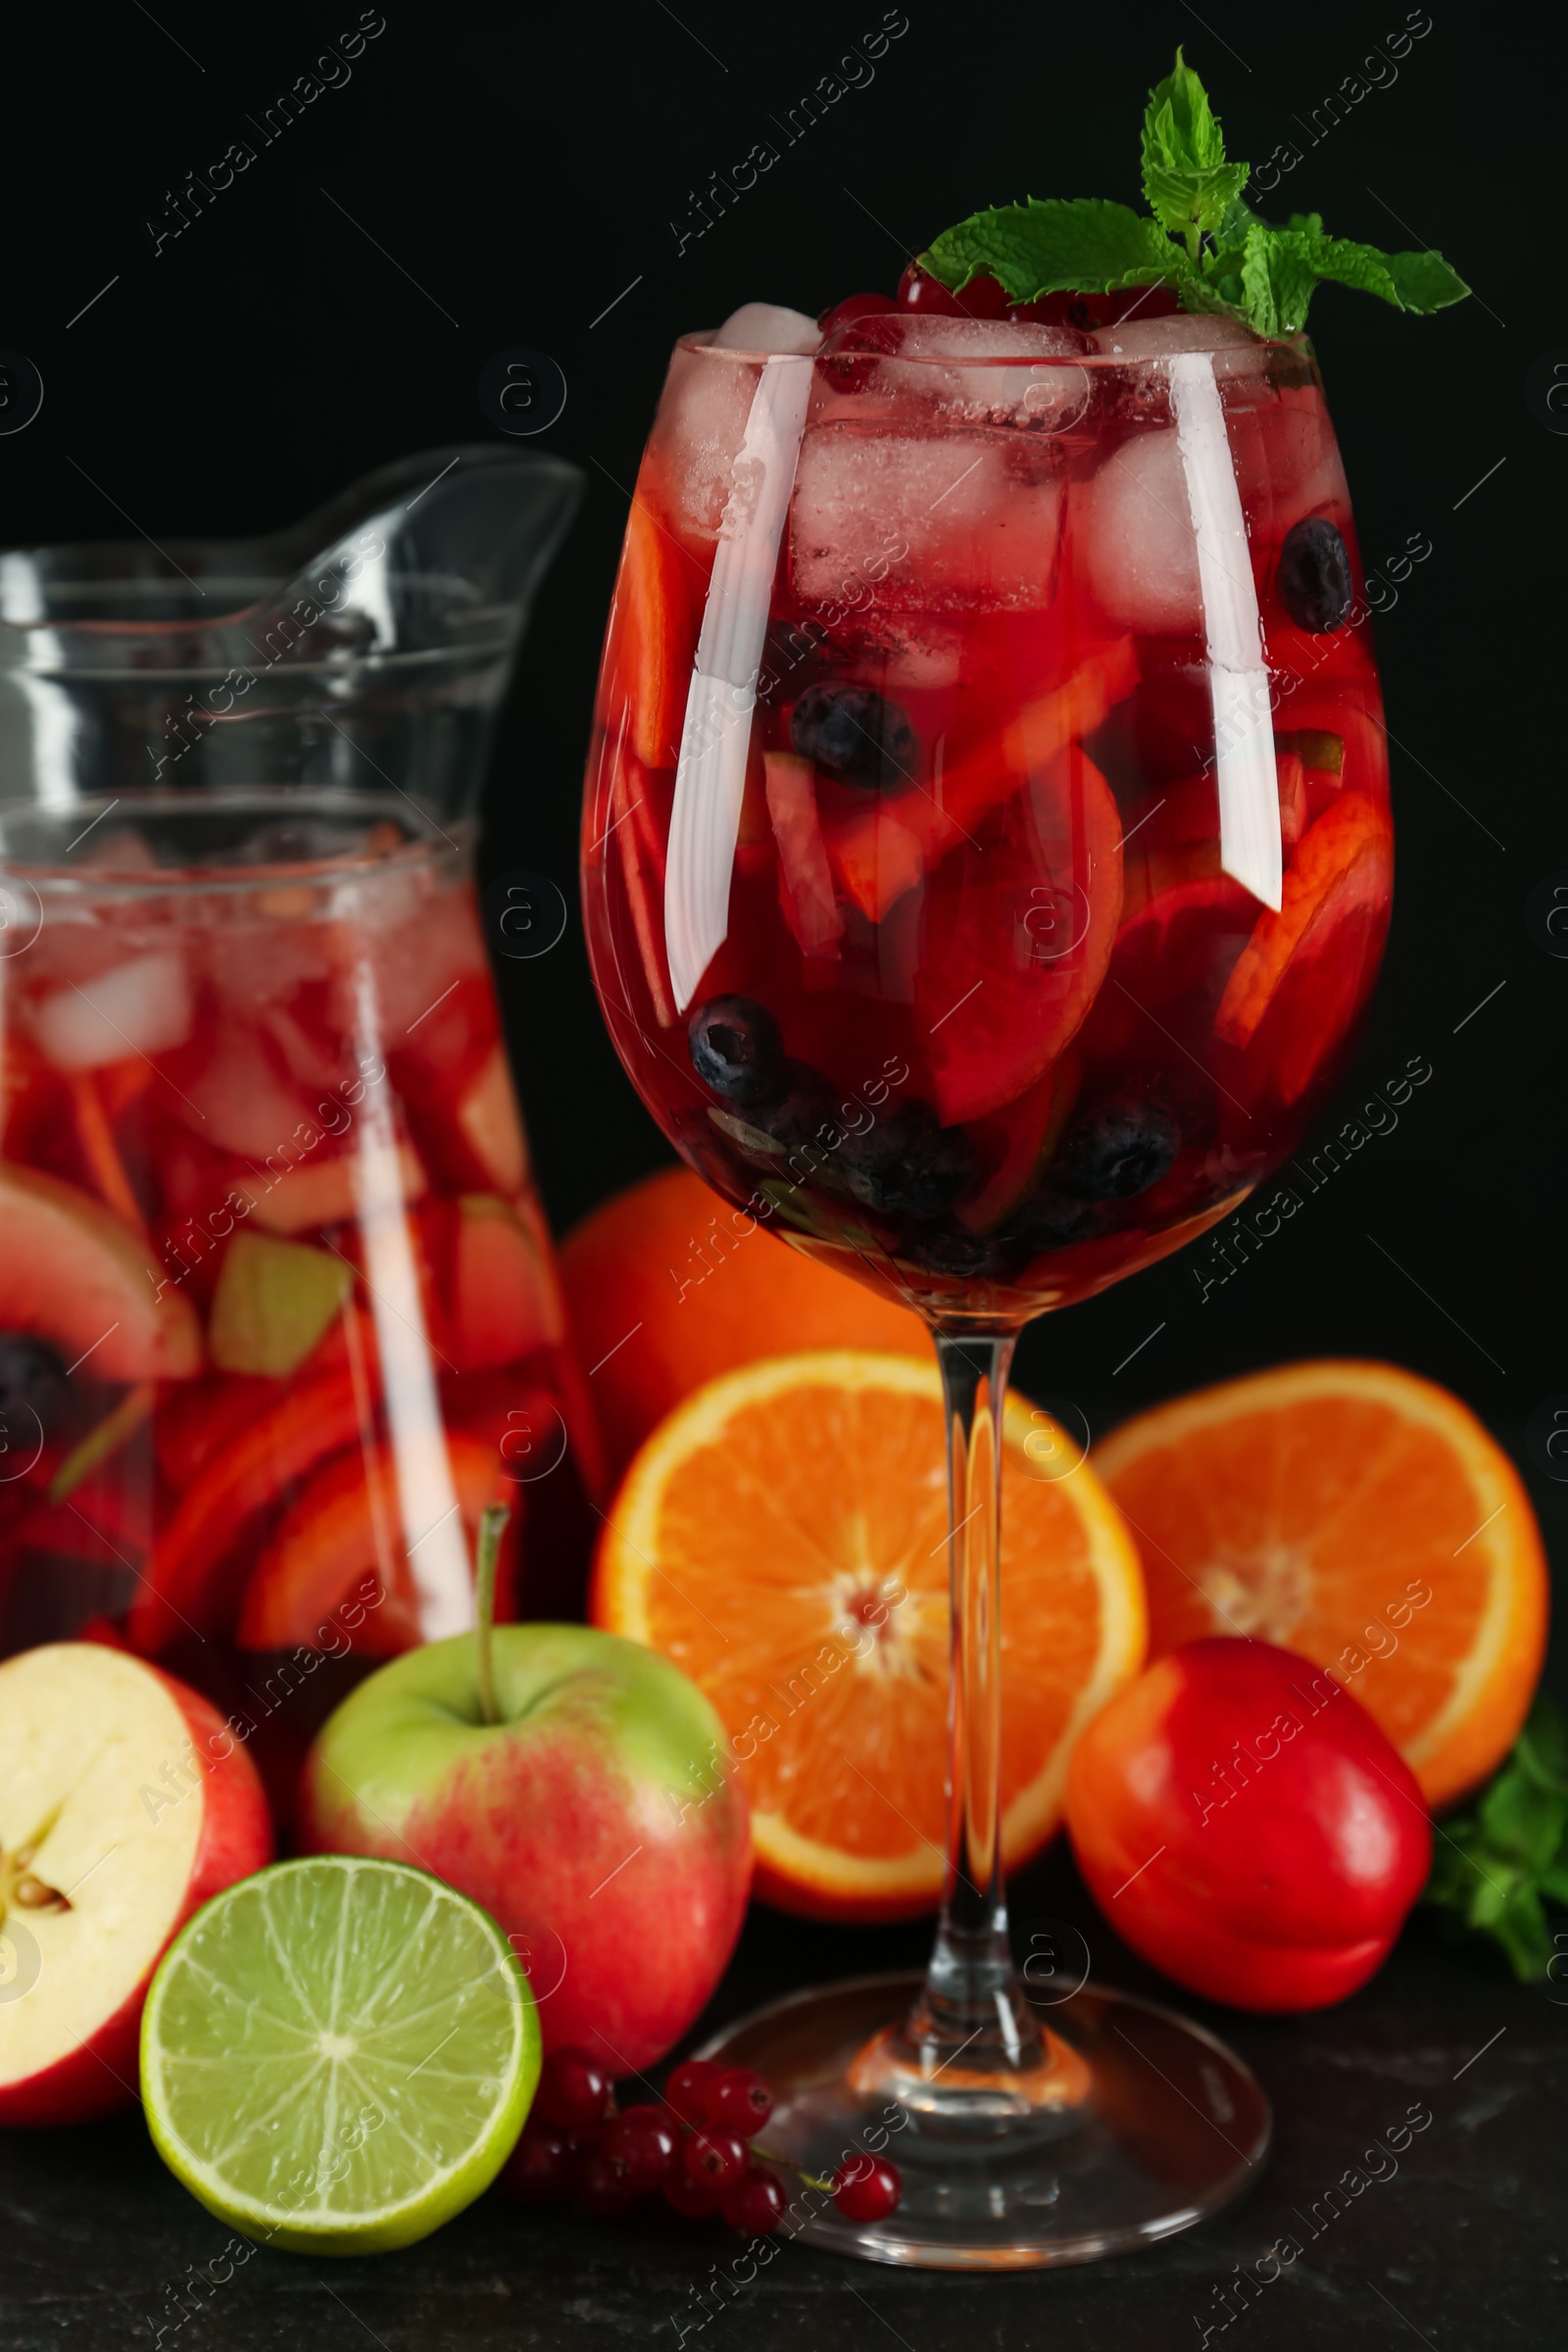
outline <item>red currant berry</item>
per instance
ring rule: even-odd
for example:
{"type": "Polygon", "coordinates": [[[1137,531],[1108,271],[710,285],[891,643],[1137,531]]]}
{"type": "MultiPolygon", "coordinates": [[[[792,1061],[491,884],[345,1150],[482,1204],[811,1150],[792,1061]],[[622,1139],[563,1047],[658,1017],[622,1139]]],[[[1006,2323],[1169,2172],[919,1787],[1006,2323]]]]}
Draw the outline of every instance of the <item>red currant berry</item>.
{"type": "Polygon", "coordinates": [[[600,2145],[607,2159],[622,2165],[640,2194],[661,2185],[677,2164],[682,2134],[678,2122],[665,2108],[644,2103],[625,2108],[605,2124],[600,2145]]]}
{"type": "Polygon", "coordinates": [[[724,2192],[722,2207],[723,2218],[730,2227],[744,2236],[766,2235],[777,2227],[785,2212],[787,2199],[782,2185],[774,2174],[754,2167],[724,2192]]]}
{"type": "Polygon", "coordinates": [[[897,2169],[888,2159],[863,2153],[847,2160],[832,2176],[832,2193],[841,2213],[852,2222],[868,2223],[887,2218],[898,2206],[902,2197],[902,2179],[897,2169]]]}
{"type": "Polygon", "coordinates": [[[543,2063],[533,2112],[569,2132],[588,2131],[610,2113],[612,2105],[612,2078],[607,2068],[590,2053],[581,2048],[567,2047],[550,2051],[543,2063]]]}
{"type": "Polygon", "coordinates": [[[749,2152],[745,2141],[738,2132],[718,2126],[695,2129],[687,2137],[682,2152],[682,2162],[687,2175],[695,2180],[704,2180],[722,2188],[743,2176],[749,2163],[749,2152]]]}
{"type": "Polygon", "coordinates": [[[824,337],[833,333],[835,329],[866,317],[891,314],[897,311],[899,305],[885,296],[873,294],[859,294],[846,298],[822,313],[818,320],[819,330],[824,337]]]}
{"type": "Polygon", "coordinates": [[[557,2127],[531,2116],[502,2174],[500,2182],[505,2193],[520,2202],[543,2205],[564,2197],[569,2184],[571,2151],[567,2135],[557,2127]]]}
{"type": "Polygon", "coordinates": [[[984,273],[971,279],[959,294],[953,291],[911,263],[906,270],[900,283],[896,307],[902,312],[988,319],[1000,318],[1005,314],[1010,300],[998,280],[984,273]]]}
{"type": "Polygon", "coordinates": [[[958,316],[957,305],[951,291],[939,280],[929,275],[911,262],[901,276],[895,303],[899,311],[926,315],[958,316]]]}
{"type": "Polygon", "coordinates": [[[668,2105],[683,2122],[695,2125],[710,2120],[707,2101],[710,2089],[725,2070],[710,2061],[690,2058],[672,2071],[665,2083],[665,2098],[668,2105]]]}
{"type": "Polygon", "coordinates": [[[722,2074],[712,2087],[709,2102],[709,2111],[712,2121],[728,2127],[748,2138],[755,2136],[767,2122],[773,2108],[773,2095],[761,2077],[750,2069],[733,2069],[722,2074]]]}
{"type": "Polygon", "coordinates": [[[674,2170],[662,2185],[662,2193],[667,2204],[686,2219],[702,2219],[710,2216],[718,2210],[723,2191],[722,2185],[706,2180],[693,2180],[682,2167],[674,2170]]]}
{"type": "Polygon", "coordinates": [[[602,2139],[597,2147],[573,2159],[571,2184],[576,2202],[588,2215],[611,2220],[626,2213],[645,2192],[643,2183],[633,2181],[625,2165],[609,2154],[602,2139]]]}

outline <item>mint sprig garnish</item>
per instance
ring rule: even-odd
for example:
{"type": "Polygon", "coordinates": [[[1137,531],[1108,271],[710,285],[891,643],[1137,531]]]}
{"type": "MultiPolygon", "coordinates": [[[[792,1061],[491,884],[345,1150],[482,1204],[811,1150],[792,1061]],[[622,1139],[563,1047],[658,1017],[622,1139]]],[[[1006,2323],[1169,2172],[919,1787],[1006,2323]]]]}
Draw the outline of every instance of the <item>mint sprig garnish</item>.
{"type": "Polygon", "coordinates": [[[1568,1982],[1568,1935],[1557,1941],[1548,1926],[1547,1907],[1568,1908],[1568,1727],[1550,1699],[1539,1694],[1512,1753],[1471,1806],[1438,1825],[1433,1869],[1422,1900],[1443,1914],[1451,1930],[1486,1935],[1500,1945],[1521,1982],[1537,1982],[1555,1975],[1568,1982]]]}
{"type": "Polygon", "coordinates": [[[1143,138],[1143,189],[1150,210],[1169,234],[1183,237],[1191,262],[1199,263],[1202,237],[1217,227],[1232,205],[1241,198],[1251,172],[1249,165],[1227,163],[1221,130],[1199,76],[1186,66],[1179,48],[1174,73],[1152,93],[1146,111],[1143,138]]]}
{"type": "Polygon", "coordinates": [[[1436,252],[1387,254],[1372,245],[1327,236],[1319,215],[1294,215],[1283,227],[1268,223],[1242,201],[1251,167],[1227,161],[1222,133],[1200,79],[1177,50],[1174,72],[1150,94],[1143,127],[1143,187],[1149,214],[1107,200],[1037,200],[982,211],[937,238],[917,265],[956,293],[980,273],[993,276],[1015,303],[1029,303],[1054,292],[1107,292],[1154,284],[1170,286],[1189,311],[1229,314],[1271,339],[1301,331],[1314,286],[1327,280],[1365,290],[1403,310],[1426,315],[1463,298],[1470,289],[1436,252]]]}

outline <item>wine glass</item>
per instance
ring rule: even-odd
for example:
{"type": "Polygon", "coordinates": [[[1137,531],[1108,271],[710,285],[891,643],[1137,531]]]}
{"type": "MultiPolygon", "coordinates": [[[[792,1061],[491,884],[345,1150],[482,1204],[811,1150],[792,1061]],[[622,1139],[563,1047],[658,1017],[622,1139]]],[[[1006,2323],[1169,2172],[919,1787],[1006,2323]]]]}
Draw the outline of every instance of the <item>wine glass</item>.
{"type": "Polygon", "coordinates": [[[906,2196],[892,2216],[859,2225],[808,2195],[803,2233],[841,2250],[910,2265],[1000,2268],[1087,2259],[1183,2229],[1242,2190],[1267,2148],[1269,2109],[1250,2072],[1213,2036],[1157,2006],[1087,1984],[1041,2020],[1010,1957],[1001,1849],[1000,1411],[1019,1328],[1154,1261],[1220,1220],[1294,1148],[1347,1060],[1388,929],[1393,858],[1383,724],[1345,477],[1309,344],[1262,341],[1231,319],[1146,317],[1102,328],[900,316],[852,318],[812,352],[750,352],[699,334],[678,343],[631,507],[600,683],[583,828],[585,912],[596,988],[618,1054],[663,1132],[722,1197],[794,1247],[916,1308],[932,1331],[942,1371],[949,1462],[952,1666],[948,1880],[924,1980],[880,1979],[798,1994],[724,2032],[712,2051],[766,2073],[779,2096],[768,2143],[814,2171],[895,2139],[906,2196]]]}

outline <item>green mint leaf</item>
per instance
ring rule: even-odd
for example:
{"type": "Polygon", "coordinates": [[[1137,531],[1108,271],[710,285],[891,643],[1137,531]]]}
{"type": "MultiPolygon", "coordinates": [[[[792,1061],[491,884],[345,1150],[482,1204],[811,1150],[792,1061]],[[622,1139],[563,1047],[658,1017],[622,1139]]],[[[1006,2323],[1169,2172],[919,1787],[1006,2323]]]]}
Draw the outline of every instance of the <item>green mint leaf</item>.
{"type": "Polygon", "coordinates": [[[1186,66],[1182,49],[1178,47],[1174,71],[1150,93],[1144,124],[1144,153],[1146,165],[1152,160],[1161,167],[1204,172],[1226,164],[1226,156],[1220,125],[1214,117],[1199,74],[1186,66]]]}
{"type": "Polygon", "coordinates": [[[1396,307],[1418,313],[1429,313],[1463,298],[1470,290],[1442,258],[1433,253],[1389,255],[1376,248],[1359,242],[1321,235],[1304,238],[1298,230],[1274,233],[1297,237],[1302,251],[1308,253],[1319,277],[1376,294],[1396,307]]]}
{"type": "Polygon", "coordinates": [[[1168,230],[1184,235],[1209,233],[1219,225],[1229,208],[1239,197],[1250,175],[1250,165],[1240,163],[1202,172],[1153,167],[1145,162],[1144,192],[1152,212],[1168,230]]]}
{"type": "Polygon", "coordinates": [[[1557,1855],[1568,1821],[1568,1794],[1541,1788],[1525,1769],[1517,1764],[1490,1787],[1479,1807],[1482,1824],[1494,1849],[1511,1857],[1519,1866],[1536,1874],[1549,1867],[1557,1855]]]}
{"type": "Polygon", "coordinates": [[[994,275],[1014,302],[1028,302],[1054,291],[1108,291],[1178,278],[1183,261],[1156,223],[1118,204],[1101,199],[1029,201],[980,213],[940,235],[917,265],[956,292],[979,273],[994,275]]]}
{"type": "Polygon", "coordinates": [[[1326,236],[1304,237],[1299,231],[1288,230],[1274,233],[1295,239],[1298,250],[1308,253],[1317,276],[1377,295],[1397,305],[1398,296],[1385,257],[1380,250],[1357,242],[1326,236]]]}
{"type": "Polygon", "coordinates": [[[1382,257],[1401,308],[1414,314],[1428,315],[1467,297],[1471,289],[1436,252],[1389,254],[1382,257]]]}
{"type": "Polygon", "coordinates": [[[1539,1892],[1532,1886],[1521,1888],[1490,1929],[1507,1957],[1519,1981],[1529,1983],[1545,1980],[1554,1950],[1539,1892]]]}
{"type": "Polygon", "coordinates": [[[1200,237],[1217,228],[1231,207],[1239,201],[1250,175],[1250,166],[1227,163],[1221,131],[1200,78],[1186,65],[1179,48],[1174,72],[1150,94],[1143,131],[1143,189],[1150,209],[1166,229],[1187,239],[1190,257],[1196,261],[1200,237]]]}
{"type": "Polygon", "coordinates": [[[1239,248],[1244,245],[1248,231],[1255,223],[1261,224],[1261,218],[1239,197],[1228,206],[1214,232],[1216,245],[1221,248],[1232,246],[1239,248]]]}
{"type": "Polygon", "coordinates": [[[1515,1748],[1516,1760],[1540,1788],[1568,1791],[1568,1722],[1548,1696],[1539,1692],[1515,1748]]]}
{"type": "Polygon", "coordinates": [[[1310,251],[1316,241],[1295,232],[1272,229],[1255,220],[1247,232],[1240,271],[1247,317],[1256,332],[1269,337],[1289,337],[1298,332],[1304,325],[1311,294],[1319,273],[1310,251]]]}
{"type": "MultiPolygon", "coordinates": [[[[1240,268],[1245,313],[1257,333],[1273,336],[1293,336],[1304,326],[1313,287],[1322,280],[1373,293],[1397,308],[1426,313],[1462,298],[1468,288],[1437,254],[1389,255],[1372,246],[1323,234],[1319,216],[1295,216],[1285,229],[1272,227],[1253,217],[1247,227],[1240,268]]],[[[1230,252],[1211,255],[1203,272],[1211,285],[1235,265],[1230,252]]]]}
{"type": "Polygon", "coordinates": [[[1486,1935],[1501,1947],[1521,1982],[1545,1979],[1556,1950],[1544,1906],[1568,1904],[1568,1727],[1549,1699],[1540,1696],[1513,1751],[1473,1804],[1442,1825],[1424,1901],[1443,1916],[1449,1930],[1486,1935]]]}

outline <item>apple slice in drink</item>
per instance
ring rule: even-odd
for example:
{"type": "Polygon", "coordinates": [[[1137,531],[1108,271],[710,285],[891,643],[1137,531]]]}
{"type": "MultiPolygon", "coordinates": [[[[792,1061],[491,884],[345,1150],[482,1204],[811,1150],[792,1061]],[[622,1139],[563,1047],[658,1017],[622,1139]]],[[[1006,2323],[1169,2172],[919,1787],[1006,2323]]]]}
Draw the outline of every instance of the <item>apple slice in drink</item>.
{"type": "Polygon", "coordinates": [[[554,1272],[541,1242],[527,1217],[496,1195],[466,1195],[455,1205],[455,1229],[452,1241],[449,1338],[453,1369],[461,1374],[488,1371],[516,1360],[543,1347],[559,1344],[564,1335],[564,1313],[554,1272]]]}
{"type": "Polygon", "coordinates": [[[1140,1008],[1159,999],[1174,999],[1208,976],[1223,961],[1222,936],[1233,935],[1232,960],[1251,932],[1260,908],[1251,893],[1220,869],[1217,838],[1156,853],[1145,858],[1128,879],[1112,970],[1140,1008]]]}
{"type": "Polygon", "coordinates": [[[982,1147],[993,1135],[1001,1145],[998,1161],[979,1192],[956,1208],[958,1221],[973,1233],[986,1234],[1001,1226],[1025,1196],[1033,1190],[1071,1114],[1081,1086],[1081,1057],[1076,1048],[1071,1046],[1029,1091],[1008,1105],[1006,1120],[977,1123],[971,1134],[982,1147]]]}
{"type": "Polygon", "coordinates": [[[804,955],[838,958],[844,916],[835,895],[817,804],[812,762],[793,753],[764,754],[766,803],[777,847],[780,902],[788,925],[804,955]]]}
{"type": "MultiPolygon", "coordinates": [[[[356,1447],[320,1467],[279,1525],[249,1579],[237,1639],[241,1648],[264,1650],[322,1646],[334,1612],[359,1600],[364,1622],[344,1625],[354,1648],[381,1658],[415,1646],[420,1638],[394,1464],[385,1449],[378,1446],[368,1459],[356,1447]]],[[[447,1446],[454,1489],[471,1548],[485,1505],[510,1498],[511,1489],[497,1453],[470,1437],[448,1435],[447,1446]]],[[[510,1554],[514,1548],[504,1544],[499,1571],[502,1614],[509,1613],[510,1554]]]]}
{"type": "Polygon", "coordinates": [[[1000,731],[959,752],[931,786],[889,795],[875,807],[835,827],[828,837],[829,859],[845,892],[872,920],[880,921],[902,894],[979,825],[996,808],[1052,765],[1071,744],[1081,744],[1139,682],[1138,660],[1132,637],[1121,637],[1090,654],[1062,684],[1021,707],[1000,731]]]}
{"type": "Polygon", "coordinates": [[[514,1195],[521,1191],[529,1175],[528,1153],[505,1050],[498,1043],[465,1092],[456,1110],[456,1123],[485,1182],[501,1193],[514,1195]]]}
{"type": "Polygon", "coordinates": [[[188,1488],[210,1460],[278,1400],[277,1384],[270,1378],[210,1373],[162,1398],[155,1422],[155,1455],[160,1474],[179,1494],[188,1488]]]}
{"type": "Polygon", "coordinates": [[[0,1329],[45,1339],[69,1367],[90,1356],[93,1376],[111,1382],[188,1378],[199,1369],[202,1353],[201,1326],[186,1297],[162,1283],[144,1248],[120,1220],[84,1193],[39,1171],[10,1163],[0,1166],[0,1230],[5,1234],[0,1262],[0,1329]]]}
{"type": "Polygon", "coordinates": [[[129,1612],[128,1631],[132,1645],[145,1655],[165,1648],[182,1630],[205,1634],[221,1619],[222,1564],[242,1539],[252,1514],[276,1505],[291,1483],[304,1478],[318,1463],[361,1439],[368,1400],[352,1365],[285,1392],[276,1404],[251,1421],[195,1475],[168,1526],[159,1535],[129,1612]]]}
{"type": "MultiPolygon", "coordinates": [[[[355,1219],[363,1195],[369,1187],[364,1163],[367,1155],[353,1150],[318,1159],[300,1158],[277,1173],[262,1174],[237,1166],[229,1188],[248,1204],[247,1211],[259,1227],[276,1234],[291,1235],[355,1219]]],[[[424,1169],[414,1148],[406,1142],[396,1146],[396,1187],[405,1203],[420,1200],[428,1186],[424,1169]]]]}
{"type": "Polygon", "coordinates": [[[63,2124],[135,2102],[139,2015],[156,1965],[180,1924],[219,1890],[270,1861],[273,1842],[265,1797],[248,1754],[207,1700],[139,1659],[95,1642],[35,1647],[0,1665],[0,1945],[9,1967],[0,1994],[0,2124],[63,2124]]]}
{"type": "Polygon", "coordinates": [[[211,1307],[209,1335],[211,1358],[218,1369],[230,1374],[286,1378],[299,1368],[348,1303],[354,1288],[354,1271],[341,1257],[323,1250],[262,1233],[240,1232],[229,1242],[220,1266],[211,1307]]]}
{"type": "Polygon", "coordinates": [[[1071,1042],[1101,988],[1115,943],[1122,897],[1121,825],[1110,785],[1075,744],[1017,797],[1005,831],[981,859],[955,857],[930,877],[914,1003],[943,1125],[983,1119],[1032,1087],[1071,1042]]]}

